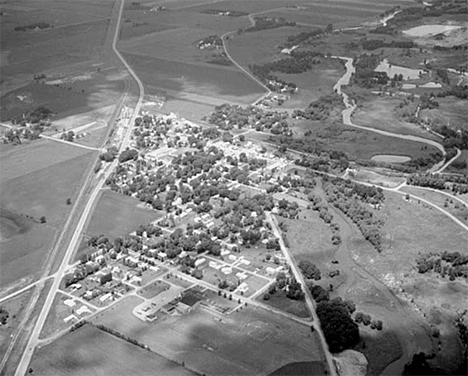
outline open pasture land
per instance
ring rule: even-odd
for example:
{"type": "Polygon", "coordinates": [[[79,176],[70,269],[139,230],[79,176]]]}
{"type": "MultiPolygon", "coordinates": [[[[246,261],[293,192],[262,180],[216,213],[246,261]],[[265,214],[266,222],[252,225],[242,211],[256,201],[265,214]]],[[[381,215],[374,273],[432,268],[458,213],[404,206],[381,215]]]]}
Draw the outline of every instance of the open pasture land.
{"type": "Polygon", "coordinates": [[[45,339],[56,334],[61,331],[66,329],[88,314],[94,311],[90,306],[72,298],[59,292],[57,292],[43,328],[40,335],[40,338],[45,339]],[[83,306],[87,306],[90,312],[79,315],[76,311],[83,306]],[[64,302],[68,300],[75,302],[75,306],[71,307],[67,306],[64,302]],[[71,317],[75,317],[66,322],[64,320],[71,317]]]}
{"type": "Polygon", "coordinates": [[[215,316],[198,308],[184,316],[168,316],[161,313],[153,323],[143,322],[131,314],[136,302],[133,297],[125,300],[125,306],[119,304],[92,319],[95,324],[102,324],[149,346],[152,350],[169,359],[184,363],[189,368],[201,373],[220,375],[238,375],[267,374],[290,362],[301,361],[323,361],[323,353],[316,333],[311,333],[308,327],[261,309],[246,307],[229,315],[215,316]]]}
{"type": "Polygon", "coordinates": [[[426,189],[418,187],[412,186],[406,186],[401,189],[402,192],[406,192],[410,194],[424,199],[434,204],[444,210],[448,212],[457,218],[462,222],[468,225],[468,208],[461,203],[457,200],[453,199],[446,195],[435,190],[426,189]]]}
{"type": "Polygon", "coordinates": [[[379,169],[374,170],[368,169],[361,167],[358,168],[356,172],[352,174],[352,178],[359,181],[366,182],[374,184],[385,187],[389,187],[391,188],[396,187],[405,181],[405,177],[401,176],[391,175],[386,174],[386,171],[382,169],[382,173],[380,173],[379,169]]]}
{"type": "Polygon", "coordinates": [[[97,236],[103,234],[112,240],[118,237],[127,235],[138,228],[142,224],[147,224],[161,217],[161,213],[155,210],[138,207],[141,202],[137,199],[114,192],[109,189],[105,189],[97,204],[96,208],[86,230],[86,234],[90,236],[97,236]]]}
{"type": "Polygon", "coordinates": [[[468,130],[468,122],[465,120],[468,119],[468,109],[466,105],[466,100],[461,100],[451,96],[443,98],[435,98],[439,104],[439,108],[430,110],[426,109],[422,110],[420,114],[420,118],[428,120],[432,125],[441,126],[448,125],[452,128],[468,130]]]}
{"type": "Polygon", "coordinates": [[[152,374],[170,376],[188,376],[196,374],[182,366],[152,352],[143,349],[103,331],[91,325],[86,325],[62,337],[49,345],[43,347],[36,352],[32,360],[31,367],[35,374],[47,376],[115,375],[129,376],[127,375],[144,376],[152,374]]]}
{"type": "Polygon", "coordinates": [[[279,110],[286,109],[304,109],[312,102],[317,100],[322,96],[330,94],[333,92],[333,87],[343,74],[342,66],[335,60],[325,60],[319,67],[311,71],[299,74],[284,74],[280,73],[276,76],[286,82],[295,83],[299,89],[298,93],[294,94],[279,107],[279,110]]]}
{"type": "Polygon", "coordinates": [[[124,54],[127,60],[145,84],[148,94],[161,95],[170,94],[170,96],[184,99],[185,94],[193,94],[207,97],[211,97],[219,100],[246,103],[251,103],[264,92],[260,85],[240,71],[235,71],[224,67],[197,65],[149,57],[130,54],[124,54]]]}
{"type": "Polygon", "coordinates": [[[395,111],[396,109],[403,100],[401,99],[390,97],[375,97],[359,106],[353,115],[353,122],[357,125],[383,130],[388,132],[422,137],[440,142],[440,138],[426,131],[415,124],[409,123],[399,119],[395,111]]]}
{"type": "MultiPolygon", "coordinates": [[[[262,12],[266,12],[270,10],[296,6],[303,5],[303,1],[293,0],[254,0],[250,1],[236,0],[226,0],[212,3],[204,1],[199,4],[186,9],[187,11],[196,12],[204,12],[208,10],[222,10],[239,11],[254,14],[262,12]]],[[[213,16],[214,17],[218,17],[222,19],[228,18],[229,17],[213,16]]],[[[234,17],[238,19],[243,17],[234,17]]]]}
{"type": "Polygon", "coordinates": [[[306,151],[308,146],[317,145],[328,151],[332,150],[345,152],[351,160],[358,159],[370,160],[374,155],[395,155],[408,156],[412,159],[416,159],[420,157],[427,158],[433,153],[440,151],[432,146],[421,143],[378,134],[368,131],[354,128],[337,123],[330,124],[329,122],[300,120],[294,122],[293,130],[294,138],[291,142],[291,147],[301,150],[306,151]],[[310,131],[310,135],[304,136],[307,131],[310,131]]]}
{"type": "Polygon", "coordinates": [[[366,269],[389,286],[397,287],[400,280],[416,266],[416,260],[419,254],[423,255],[445,251],[467,253],[468,234],[464,229],[457,225],[448,217],[434,208],[411,197],[409,203],[402,194],[385,191],[385,199],[382,209],[373,211],[375,216],[385,222],[380,232],[383,242],[383,251],[379,253],[369,247],[358,248],[355,260],[361,265],[365,265],[366,269]]]}

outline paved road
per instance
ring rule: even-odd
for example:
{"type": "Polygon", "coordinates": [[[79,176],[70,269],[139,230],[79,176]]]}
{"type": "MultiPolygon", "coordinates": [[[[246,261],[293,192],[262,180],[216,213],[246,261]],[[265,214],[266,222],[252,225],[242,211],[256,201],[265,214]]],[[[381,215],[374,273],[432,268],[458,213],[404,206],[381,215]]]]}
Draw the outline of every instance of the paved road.
{"type": "MultiPolygon", "coordinates": [[[[38,338],[46,320],[48,314],[52,306],[54,298],[59,287],[62,278],[68,267],[73,254],[78,245],[81,238],[84,227],[87,222],[89,216],[92,212],[94,204],[107,177],[113,172],[119,161],[115,161],[106,169],[104,174],[95,187],[89,198],[82,215],[79,221],[56,275],[52,286],[48,294],[35,326],[29,339],[28,344],[14,376],[21,376],[25,374],[28,368],[35,349],[39,342],[38,338]]],[[[132,131],[132,127],[136,118],[139,114],[144,96],[144,89],[142,83],[117,49],[116,45],[119,33],[122,14],[125,0],[121,0],[117,23],[113,40],[112,47],[115,53],[125,66],[137,83],[140,91],[138,101],[132,116],[125,129],[120,148],[122,152],[128,145],[132,131]]]]}
{"type": "Polygon", "coordinates": [[[332,356],[328,349],[328,347],[315,310],[315,306],[302,274],[298,268],[295,261],[289,252],[288,248],[285,245],[282,236],[275,218],[267,211],[266,217],[272,228],[275,235],[278,239],[283,253],[297,281],[301,284],[302,288],[305,293],[305,298],[306,304],[313,318],[313,325],[319,336],[326,358],[331,376],[336,376],[337,375],[332,356]]]}

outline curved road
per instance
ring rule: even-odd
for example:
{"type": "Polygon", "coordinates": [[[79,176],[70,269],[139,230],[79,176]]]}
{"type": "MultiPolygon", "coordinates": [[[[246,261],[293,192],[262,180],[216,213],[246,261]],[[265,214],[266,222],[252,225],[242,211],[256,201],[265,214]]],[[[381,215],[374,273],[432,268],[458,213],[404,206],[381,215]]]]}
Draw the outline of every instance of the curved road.
{"type": "MultiPolygon", "coordinates": [[[[68,267],[73,254],[78,245],[81,238],[84,227],[93,208],[94,204],[107,177],[113,172],[119,162],[116,159],[105,171],[88,200],[83,213],[81,217],[54,279],[53,283],[28,342],[25,352],[23,354],[18,367],[14,376],[21,376],[25,375],[37,344],[39,343],[39,335],[44,325],[63,276],[68,267]]],[[[120,0],[121,2],[112,47],[115,53],[124,65],[138,85],[139,89],[139,96],[137,104],[124,132],[120,148],[120,152],[124,150],[128,145],[132,131],[132,127],[136,118],[139,114],[144,95],[144,91],[143,84],[116,48],[124,5],[125,0],[120,0]]]]}
{"type": "MultiPolygon", "coordinates": [[[[352,58],[333,56],[333,58],[338,59],[345,60],[346,73],[339,79],[337,83],[333,88],[335,91],[343,97],[343,101],[346,107],[342,112],[343,122],[346,125],[383,135],[391,137],[423,143],[435,147],[441,151],[444,156],[446,155],[443,145],[437,142],[421,137],[388,132],[381,130],[354,124],[351,120],[351,116],[357,106],[355,103],[351,103],[348,95],[341,90],[342,86],[349,84],[352,74],[355,73],[355,69],[352,58]]],[[[438,171],[444,164],[443,160],[432,167],[429,171],[430,172],[438,171]]]]}

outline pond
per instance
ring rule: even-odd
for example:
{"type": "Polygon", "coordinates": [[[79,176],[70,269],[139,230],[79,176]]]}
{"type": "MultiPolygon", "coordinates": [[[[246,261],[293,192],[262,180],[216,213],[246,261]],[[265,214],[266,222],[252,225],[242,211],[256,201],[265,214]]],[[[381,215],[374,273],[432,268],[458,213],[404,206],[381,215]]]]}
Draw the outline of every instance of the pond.
{"type": "Polygon", "coordinates": [[[413,28],[403,31],[403,33],[409,36],[414,37],[423,37],[435,35],[449,32],[453,30],[461,28],[461,26],[451,25],[424,25],[420,26],[414,27],[413,28]]]}
{"type": "Polygon", "coordinates": [[[418,69],[414,69],[403,67],[398,66],[390,64],[387,59],[384,59],[375,70],[377,72],[383,72],[387,73],[388,77],[392,78],[396,75],[402,75],[404,80],[413,79],[419,79],[421,74],[422,75],[426,73],[424,70],[418,69]]]}
{"type": "Polygon", "coordinates": [[[411,160],[411,157],[398,155],[376,155],[371,158],[371,160],[376,162],[395,163],[403,163],[407,162],[411,160]]]}

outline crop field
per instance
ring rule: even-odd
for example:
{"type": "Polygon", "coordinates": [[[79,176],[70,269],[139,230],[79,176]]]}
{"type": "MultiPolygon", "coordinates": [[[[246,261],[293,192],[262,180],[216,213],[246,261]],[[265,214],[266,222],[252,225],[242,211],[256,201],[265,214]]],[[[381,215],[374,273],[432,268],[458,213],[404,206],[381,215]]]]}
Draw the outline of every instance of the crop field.
{"type": "Polygon", "coordinates": [[[104,375],[126,375],[144,376],[157,373],[162,375],[173,376],[188,376],[196,374],[178,364],[170,361],[162,356],[141,348],[90,325],[85,325],[79,329],[66,335],[49,345],[42,348],[36,352],[32,360],[31,367],[35,375],[53,376],[104,375]]]}
{"type": "Polygon", "coordinates": [[[284,27],[264,30],[256,32],[242,34],[233,36],[228,42],[228,49],[233,58],[241,65],[246,68],[251,64],[263,64],[278,59],[288,56],[280,53],[278,46],[286,42],[289,36],[297,35],[301,33],[316,29],[312,27],[303,27],[296,26],[294,27],[284,27]]]}
{"type": "Polygon", "coordinates": [[[401,99],[386,97],[385,98],[377,97],[378,98],[363,103],[355,112],[353,116],[353,121],[355,124],[399,134],[413,135],[435,140],[440,142],[440,138],[424,130],[418,126],[398,119],[394,109],[402,102],[401,99]]]}
{"type": "Polygon", "coordinates": [[[20,115],[25,112],[33,110],[40,106],[44,106],[53,112],[52,121],[82,112],[87,112],[115,104],[123,88],[122,75],[119,76],[115,69],[111,69],[101,73],[97,73],[95,69],[87,74],[81,76],[77,76],[72,73],[63,71],[56,71],[55,78],[47,83],[30,82],[29,84],[13,90],[2,96],[1,101],[2,114],[0,118],[2,121],[7,120],[20,115]]]}
{"type": "Polygon", "coordinates": [[[106,189],[104,190],[86,230],[86,234],[90,236],[104,235],[111,239],[121,236],[127,235],[138,228],[140,224],[147,224],[161,217],[161,213],[155,210],[136,207],[141,202],[134,198],[127,196],[106,189]]]}
{"type": "Polygon", "coordinates": [[[194,94],[206,97],[213,97],[219,100],[247,103],[253,102],[263,91],[259,85],[240,71],[234,71],[223,67],[213,66],[209,67],[178,62],[143,56],[128,54],[124,54],[127,60],[137,73],[146,86],[148,94],[163,95],[167,93],[171,96],[184,99],[184,95],[188,94],[190,95],[194,94]]]}
{"type": "Polygon", "coordinates": [[[322,360],[323,354],[315,333],[311,333],[308,327],[275,315],[261,309],[246,307],[227,316],[218,317],[207,313],[203,310],[197,309],[186,315],[180,316],[172,316],[160,315],[154,323],[146,323],[133,316],[131,311],[136,304],[135,300],[126,299],[125,306],[114,306],[109,311],[99,315],[93,320],[96,324],[101,323],[148,345],[152,350],[169,359],[184,363],[189,368],[201,373],[221,375],[228,374],[244,375],[269,373],[290,362],[322,360]]]}

